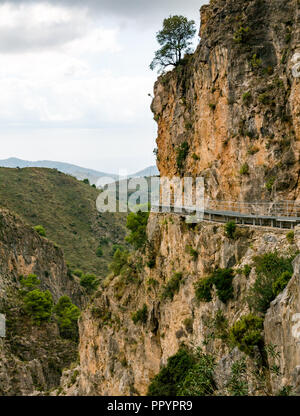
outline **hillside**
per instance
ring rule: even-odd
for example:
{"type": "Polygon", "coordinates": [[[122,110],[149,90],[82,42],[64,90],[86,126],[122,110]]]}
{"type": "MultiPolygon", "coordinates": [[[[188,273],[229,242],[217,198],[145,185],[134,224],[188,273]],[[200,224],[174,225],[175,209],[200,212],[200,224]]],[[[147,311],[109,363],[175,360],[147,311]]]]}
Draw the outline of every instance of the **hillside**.
{"type": "MultiPolygon", "coordinates": [[[[32,228],[24,223],[19,217],[4,209],[0,208],[0,313],[6,317],[6,338],[0,338],[0,395],[10,396],[15,395],[31,395],[57,387],[59,383],[62,370],[77,360],[77,339],[64,336],[60,332],[58,322],[53,312],[51,318],[38,323],[34,320],[36,316],[34,312],[42,309],[27,310],[26,306],[24,288],[21,276],[27,277],[31,274],[37,275],[39,281],[38,288],[45,293],[49,291],[55,305],[62,296],[68,296],[78,307],[82,308],[86,302],[86,293],[79,284],[79,279],[70,275],[66,266],[62,250],[43,237],[39,236],[32,228]]],[[[43,304],[39,306],[43,309],[43,304]]]]}
{"type": "Polygon", "coordinates": [[[18,169],[0,168],[0,205],[16,213],[26,220],[32,226],[41,225],[45,228],[47,237],[64,249],[66,259],[74,270],[78,268],[86,272],[93,272],[100,276],[107,274],[107,263],[111,261],[111,255],[112,245],[124,240],[126,215],[122,214],[98,213],[95,204],[98,193],[97,189],[55,170],[39,168],[30,168],[18,169]],[[96,251],[100,245],[103,250],[103,257],[97,257],[96,251]]]}

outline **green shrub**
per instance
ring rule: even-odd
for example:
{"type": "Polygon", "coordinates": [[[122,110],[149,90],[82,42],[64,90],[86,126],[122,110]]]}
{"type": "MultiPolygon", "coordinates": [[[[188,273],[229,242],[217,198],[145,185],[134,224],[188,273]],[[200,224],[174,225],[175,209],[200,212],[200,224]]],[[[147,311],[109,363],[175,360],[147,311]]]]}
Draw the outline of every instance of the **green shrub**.
{"type": "Polygon", "coordinates": [[[143,323],[144,325],[147,321],[148,317],[148,310],[146,305],[144,304],[143,308],[141,309],[140,309],[132,315],[132,319],[134,323],[135,324],[137,324],[139,322],[143,323]]]}
{"type": "Polygon", "coordinates": [[[83,182],[85,184],[90,185],[89,179],[84,179],[83,182]]]}
{"type": "Polygon", "coordinates": [[[209,106],[212,111],[214,111],[216,108],[216,104],[212,103],[209,103],[209,106]]]}
{"type": "Polygon", "coordinates": [[[241,166],[240,170],[240,174],[243,175],[248,175],[249,173],[249,165],[246,163],[245,163],[241,166]]]}
{"type": "Polygon", "coordinates": [[[144,247],[147,241],[147,237],[146,230],[147,225],[149,216],[149,212],[138,211],[137,213],[130,213],[127,218],[127,222],[126,227],[130,230],[130,234],[126,237],[126,241],[130,244],[136,249],[140,249],[144,247]]]}
{"type": "Polygon", "coordinates": [[[78,269],[77,269],[73,271],[73,274],[78,277],[82,277],[83,273],[82,270],[78,269]]]}
{"type": "Polygon", "coordinates": [[[156,256],[157,254],[155,249],[153,245],[151,244],[149,244],[147,248],[147,256],[146,265],[151,269],[153,269],[155,267],[156,263],[156,256]]]}
{"type": "Polygon", "coordinates": [[[252,95],[251,97],[251,92],[249,91],[247,92],[242,95],[242,99],[244,103],[249,104],[250,100],[251,102],[252,95]]]}
{"type": "Polygon", "coordinates": [[[257,54],[254,54],[251,59],[250,63],[252,67],[252,68],[256,68],[261,67],[262,63],[262,60],[259,58],[258,58],[257,54]]]}
{"type": "Polygon", "coordinates": [[[193,334],[193,319],[191,318],[186,318],[183,322],[185,328],[187,332],[191,334],[192,332],[193,334]]]}
{"type": "Polygon", "coordinates": [[[247,27],[240,26],[240,27],[234,34],[233,38],[235,42],[241,44],[246,42],[248,38],[248,36],[250,29],[251,28],[247,27]]]}
{"type": "Polygon", "coordinates": [[[251,266],[250,267],[247,263],[242,270],[243,275],[247,278],[248,278],[250,274],[252,269],[251,266]]]}
{"type": "Polygon", "coordinates": [[[228,238],[233,239],[234,239],[236,230],[236,223],[234,221],[230,221],[226,223],[225,228],[225,234],[228,238]]]}
{"type": "Polygon", "coordinates": [[[285,37],[285,41],[286,43],[290,43],[290,42],[292,38],[292,34],[291,33],[287,33],[285,37]]]}
{"type": "Polygon", "coordinates": [[[109,239],[106,237],[102,237],[99,242],[100,247],[101,246],[105,245],[106,247],[109,243],[109,239]]]}
{"type": "Polygon", "coordinates": [[[42,225],[38,225],[34,227],[34,230],[41,236],[46,237],[46,233],[45,229],[42,225]]]}
{"type": "Polygon", "coordinates": [[[197,161],[201,159],[200,158],[196,153],[193,153],[192,156],[193,160],[197,161]]]}
{"type": "Polygon", "coordinates": [[[270,97],[269,93],[265,92],[265,93],[260,94],[258,98],[259,102],[263,104],[264,105],[269,105],[271,101],[271,97],[270,97]]]}
{"type": "Polygon", "coordinates": [[[248,298],[247,298],[250,309],[257,313],[265,313],[269,307],[271,302],[275,299],[272,285],[273,283],[273,279],[264,275],[259,275],[256,279],[254,285],[250,288],[248,298]]]}
{"type": "Polygon", "coordinates": [[[88,292],[91,292],[97,289],[99,282],[97,278],[94,274],[88,273],[90,274],[83,274],[80,279],[80,285],[84,287],[88,292]]]}
{"type": "Polygon", "coordinates": [[[103,250],[101,246],[99,246],[96,251],[97,258],[98,257],[102,257],[103,255],[103,250]]]}
{"type": "Polygon", "coordinates": [[[293,388],[294,387],[290,385],[286,385],[288,386],[284,386],[281,390],[280,388],[279,392],[275,395],[280,396],[290,396],[294,395],[293,388]]]}
{"type": "Polygon", "coordinates": [[[222,302],[226,304],[229,299],[233,298],[234,292],[233,288],[232,283],[234,277],[234,273],[232,269],[217,269],[209,276],[203,279],[198,282],[195,287],[195,294],[196,298],[200,301],[209,302],[212,300],[212,296],[211,292],[214,284],[217,291],[217,296],[222,302]]]}
{"type": "Polygon", "coordinates": [[[159,283],[156,279],[150,278],[147,283],[148,283],[149,286],[155,287],[159,286],[159,283]]]}
{"type": "Polygon", "coordinates": [[[51,294],[48,290],[44,292],[39,290],[38,288],[27,293],[24,298],[25,310],[30,317],[32,318],[34,323],[38,325],[44,322],[49,321],[52,314],[53,303],[53,299],[51,294]]]}
{"type": "Polygon", "coordinates": [[[266,253],[259,256],[254,256],[253,259],[255,269],[257,274],[263,274],[269,277],[279,277],[283,272],[288,271],[293,272],[293,268],[292,263],[296,255],[288,256],[289,257],[280,256],[277,251],[272,252],[266,253]]]}
{"type": "Polygon", "coordinates": [[[80,310],[77,306],[73,304],[68,296],[62,296],[54,308],[54,311],[57,317],[60,334],[63,338],[69,339],[78,340],[78,320],[80,316],[80,310]]]}
{"type": "Polygon", "coordinates": [[[216,389],[216,385],[214,379],[214,374],[216,366],[215,357],[212,355],[203,353],[199,348],[195,356],[195,363],[191,369],[187,373],[182,383],[180,383],[177,394],[180,396],[212,396],[216,389]]]}
{"type": "Polygon", "coordinates": [[[186,252],[195,260],[197,260],[198,256],[198,251],[196,250],[191,246],[186,246],[186,252]]]}
{"type": "Polygon", "coordinates": [[[294,231],[289,231],[286,235],[286,237],[289,243],[292,244],[294,243],[294,238],[295,236],[294,231]]]}
{"type": "Polygon", "coordinates": [[[229,300],[233,298],[234,294],[232,283],[234,277],[234,273],[232,269],[218,269],[212,274],[213,282],[217,290],[217,295],[220,300],[224,303],[226,304],[229,300]]]}
{"type": "Polygon", "coordinates": [[[227,341],[229,336],[228,331],[228,321],[221,310],[218,310],[213,320],[214,336],[218,339],[220,339],[224,341],[227,341]]]}
{"type": "Polygon", "coordinates": [[[275,178],[273,177],[271,178],[267,181],[265,185],[267,190],[270,191],[272,191],[273,186],[275,182],[275,178]]]}
{"type": "Polygon", "coordinates": [[[148,259],[146,263],[149,268],[152,269],[155,267],[156,263],[156,256],[154,252],[151,252],[148,257],[148,259]]]}
{"type": "Polygon", "coordinates": [[[111,250],[110,255],[114,256],[115,252],[119,249],[121,251],[125,251],[125,247],[123,245],[117,244],[113,244],[111,250]]]}
{"type": "Polygon", "coordinates": [[[20,282],[22,287],[23,288],[27,291],[30,291],[35,289],[40,285],[40,281],[35,274],[30,274],[26,277],[21,276],[20,282]]]}
{"type": "Polygon", "coordinates": [[[230,338],[233,344],[239,348],[243,352],[249,355],[253,355],[256,347],[260,349],[263,347],[263,339],[262,335],[263,327],[263,319],[253,315],[249,314],[250,315],[243,316],[240,320],[236,322],[230,330],[229,333],[230,338]]]}
{"type": "Polygon", "coordinates": [[[163,291],[161,297],[163,299],[169,299],[173,300],[175,294],[178,293],[180,286],[181,282],[182,284],[183,274],[180,272],[176,272],[178,273],[174,273],[172,277],[168,282],[163,288],[163,291]]]}
{"type": "Polygon", "coordinates": [[[177,155],[176,160],[176,162],[178,169],[182,169],[183,168],[183,164],[188,155],[189,150],[189,146],[187,142],[185,140],[176,150],[177,155]]]}
{"type": "Polygon", "coordinates": [[[123,249],[117,248],[117,249],[114,254],[112,263],[110,264],[109,269],[113,272],[114,276],[116,276],[120,275],[123,269],[127,266],[128,262],[129,253],[128,251],[123,249]]]}
{"type": "MultiPolygon", "coordinates": [[[[253,258],[255,269],[258,276],[254,284],[249,290],[248,301],[250,308],[257,313],[265,313],[269,307],[270,303],[275,299],[276,295],[273,289],[273,283],[282,276],[283,272],[288,272],[291,276],[293,272],[292,262],[295,257],[295,255],[287,257],[279,256],[277,252],[270,252],[253,258]]],[[[280,283],[278,283],[277,290],[280,286],[280,283]]]]}
{"type": "Polygon", "coordinates": [[[176,354],[169,358],[166,366],[162,368],[158,374],[154,378],[149,386],[147,396],[174,396],[178,395],[179,391],[179,385],[184,382],[185,377],[195,364],[195,359],[193,355],[185,348],[181,348],[176,354]]]}
{"type": "Polygon", "coordinates": [[[209,276],[198,281],[195,286],[195,295],[198,301],[210,302],[212,299],[211,290],[212,292],[213,283],[213,279],[209,276]]]}
{"type": "Polygon", "coordinates": [[[273,293],[275,297],[279,295],[285,288],[289,282],[293,274],[291,272],[287,271],[285,271],[276,279],[272,286],[273,293]]]}
{"type": "Polygon", "coordinates": [[[228,391],[231,396],[248,396],[249,394],[249,388],[247,378],[247,368],[245,358],[242,358],[232,364],[230,378],[227,384],[228,391]]]}
{"type": "Polygon", "coordinates": [[[186,347],[181,347],[176,354],[169,358],[167,363],[154,378],[149,386],[147,396],[208,396],[213,395],[216,389],[216,385],[214,379],[214,373],[216,364],[214,356],[202,352],[199,347],[195,353],[190,352],[186,347]]]}
{"type": "Polygon", "coordinates": [[[191,130],[193,126],[194,125],[190,122],[186,122],[185,124],[185,128],[188,130],[191,130]]]}

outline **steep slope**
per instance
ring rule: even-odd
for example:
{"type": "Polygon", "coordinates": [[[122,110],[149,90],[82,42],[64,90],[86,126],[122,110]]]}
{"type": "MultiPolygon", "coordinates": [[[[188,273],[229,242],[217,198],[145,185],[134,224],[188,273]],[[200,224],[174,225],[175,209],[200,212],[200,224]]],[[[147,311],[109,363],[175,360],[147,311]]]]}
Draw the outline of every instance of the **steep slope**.
{"type": "Polygon", "coordinates": [[[85,305],[85,295],[76,278],[69,275],[63,256],[62,250],[34,231],[17,216],[1,208],[0,215],[0,311],[6,318],[6,338],[0,338],[0,395],[26,395],[49,390],[59,385],[62,370],[73,362],[77,360],[77,342],[75,341],[61,338],[57,323],[54,319],[38,325],[33,323],[31,316],[25,311],[23,298],[21,294],[20,275],[27,276],[32,273],[37,275],[40,281],[40,290],[50,290],[55,304],[62,295],[68,295],[74,303],[81,307],[85,305]]]}
{"type": "Polygon", "coordinates": [[[46,230],[47,237],[63,248],[67,260],[73,269],[78,268],[86,272],[93,272],[100,276],[107,273],[107,263],[111,261],[111,246],[123,240],[125,233],[124,227],[126,218],[125,214],[98,213],[96,209],[96,201],[99,191],[92,187],[69,176],[55,170],[38,168],[11,169],[5,168],[0,168],[0,206],[5,207],[18,214],[33,226],[42,225],[46,230]],[[102,243],[103,257],[97,257],[96,250],[102,243]]]}

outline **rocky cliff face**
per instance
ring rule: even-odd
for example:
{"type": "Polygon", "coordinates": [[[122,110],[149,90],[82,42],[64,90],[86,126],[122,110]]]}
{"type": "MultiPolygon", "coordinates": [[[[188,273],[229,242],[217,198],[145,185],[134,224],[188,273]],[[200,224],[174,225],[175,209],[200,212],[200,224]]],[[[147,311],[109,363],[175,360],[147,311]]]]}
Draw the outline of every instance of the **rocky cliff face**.
{"type": "Polygon", "coordinates": [[[60,337],[58,327],[54,321],[38,326],[33,324],[24,312],[24,307],[19,292],[21,275],[36,274],[40,280],[40,290],[50,290],[55,302],[63,295],[67,295],[79,306],[83,306],[84,298],[82,290],[76,281],[69,277],[62,250],[46,239],[38,235],[31,227],[27,225],[18,217],[6,210],[0,209],[0,312],[6,316],[6,338],[0,338],[0,395],[25,395],[48,391],[59,384],[62,368],[69,366],[71,362],[77,360],[77,346],[75,342],[64,340],[60,337]]]}
{"type": "Polygon", "coordinates": [[[300,51],[300,24],[299,2],[295,0],[254,0],[248,1],[216,0],[201,9],[201,41],[193,56],[187,56],[184,63],[171,72],[161,76],[155,84],[152,110],[158,123],[157,156],[161,176],[185,175],[204,176],[207,196],[214,199],[241,200],[299,199],[299,193],[300,87],[299,78],[295,78],[292,73],[294,54],[300,51]]]}
{"type": "MultiPolygon", "coordinates": [[[[149,243],[155,248],[156,264],[154,268],[144,267],[133,281],[127,280],[120,276],[113,279],[105,290],[97,296],[93,303],[83,315],[80,324],[80,353],[81,373],[76,394],[93,395],[115,395],[146,394],[150,381],[166,363],[168,358],[176,353],[183,343],[189,347],[202,346],[204,352],[216,354],[218,363],[216,374],[219,394],[226,394],[226,383],[228,382],[232,363],[246,356],[236,348],[232,350],[214,332],[212,323],[218,313],[222,313],[229,327],[241,317],[250,312],[246,299],[247,293],[257,277],[254,268],[246,278],[240,270],[252,263],[253,256],[277,250],[284,254],[296,248],[288,243],[285,231],[260,228],[242,227],[239,231],[239,237],[233,241],[224,236],[224,226],[211,223],[201,223],[191,230],[182,219],[172,215],[165,215],[162,217],[152,216],[148,226],[149,243]],[[198,302],[195,296],[195,283],[201,278],[217,267],[232,267],[238,272],[233,280],[234,298],[225,305],[214,293],[212,301],[208,303],[198,302]],[[179,292],[175,294],[173,300],[160,298],[165,286],[174,275],[174,271],[182,273],[182,281],[179,292]],[[148,318],[144,324],[133,324],[132,314],[147,304],[148,318]],[[192,246],[199,254],[197,259],[193,258],[186,248],[192,246]]],[[[255,380],[250,381],[250,394],[275,394],[287,383],[293,384],[291,379],[300,364],[291,331],[297,332],[295,318],[299,312],[297,289],[293,295],[293,306],[288,318],[273,304],[265,322],[267,338],[272,344],[280,346],[282,365],[289,377],[276,378],[276,383],[271,386],[267,378],[263,391],[258,391],[255,380]],[[282,326],[287,333],[282,335],[282,326]],[[295,349],[291,355],[291,348],[295,349]]],[[[295,276],[289,287],[297,286],[300,271],[296,268],[295,276]]],[[[250,369],[255,367],[255,361],[247,357],[247,364],[250,369]]]]}
{"type": "Polygon", "coordinates": [[[300,395],[300,304],[300,255],[294,260],[294,277],[290,282],[282,294],[280,294],[272,304],[266,315],[265,322],[265,338],[267,343],[271,343],[279,347],[280,355],[280,371],[282,375],[280,378],[276,377],[271,377],[271,383],[274,390],[279,390],[282,386],[287,384],[295,386],[295,391],[300,395]]]}

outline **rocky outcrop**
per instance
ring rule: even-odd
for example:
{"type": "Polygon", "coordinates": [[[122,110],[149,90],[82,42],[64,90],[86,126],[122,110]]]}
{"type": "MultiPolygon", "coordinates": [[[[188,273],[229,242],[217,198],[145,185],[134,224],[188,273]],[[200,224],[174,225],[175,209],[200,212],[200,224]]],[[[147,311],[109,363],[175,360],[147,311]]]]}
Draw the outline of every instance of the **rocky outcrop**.
{"type": "Polygon", "coordinates": [[[41,394],[59,385],[62,369],[69,366],[71,362],[77,360],[77,342],[61,339],[56,321],[34,326],[24,311],[24,307],[20,293],[20,275],[26,276],[33,273],[37,275],[40,281],[40,290],[50,290],[55,303],[62,295],[67,295],[79,306],[84,306],[84,297],[83,292],[78,283],[68,272],[64,259],[62,250],[36,232],[15,215],[1,208],[0,213],[0,312],[6,316],[6,338],[0,338],[0,395],[22,395],[41,394]]]}
{"type": "MultiPolygon", "coordinates": [[[[241,227],[237,240],[231,240],[224,236],[224,226],[211,223],[200,223],[194,228],[186,224],[182,218],[172,215],[157,216],[153,214],[148,225],[149,244],[154,248],[156,255],[156,263],[154,268],[150,269],[146,266],[140,270],[138,277],[131,281],[119,276],[112,279],[102,293],[98,294],[92,305],[85,311],[80,321],[80,357],[81,369],[77,394],[90,395],[125,395],[146,394],[150,381],[169,357],[175,354],[183,343],[190,347],[201,346],[206,353],[213,352],[219,361],[216,377],[221,394],[226,394],[226,386],[233,361],[246,355],[236,350],[233,351],[217,337],[213,336],[212,323],[218,311],[222,313],[229,327],[243,315],[249,313],[249,308],[246,299],[247,291],[256,278],[254,268],[247,279],[239,270],[251,262],[254,255],[276,250],[285,253],[291,249],[284,231],[252,227],[241,227]],[[195,296],[195,283],[217,267],[232,267],[238,272],[233,282],[234,288],[234,298],[226,305],[214,294],[213,301],[208,303],[198,302],[195,296]],[[178,293],[172,299],[163,299],[161,295],[167,282],[171,279],[175,272],[182,272],[183,279],[178,293]],[[132,314],[147,304],[148,316],[146,324],[133,324],[132,314]],[[193,258],[187,249],[190,245],[199,253],[197,259],[193,258]]],[[[249,368],[254,366],[253,360],[247,358],[249,368]]]]}
{"type": "Polygon", "coordinates": [[[175,175],[201,176],[205,178],[206,196],[215,199],[251,201],[260,200],[299,200],[299,196],[300,82],[292,73],[294,55],[300,51],[300,24],[299,2],[295,0],[252,0],[248,1],[216,0],[201,8],[201,41],[195,53],[187,58],[172,71],[160,76],[154,87],[154,99],[152,105],[155,120],[158,122],[157,161],[161,176],[171,177],[175,175]]]}
{"type": "Polygon", "coordinates": [[[11,287],[12,281],[17,283],[20,275],[26,276],[32,273],[37,275],[41,282],[41,289],[46,290],[50,290],[55,301],[64,294],[70,296],[79,306],[82,305],[83,292],[70,276],[69,276],[62,249],[50,241],[46,238],[42,237],[29,226],[24,223],[19,217],[6,210],[0,209],[0,268],[1,278],[0,280],[1,300],[5,299],[8,287],[11,287]]]}
{"type": "MultiPolygon", "coordinates": [[[[266,315],[265,322],[265,338],[267,343],[278,346],[280,355],[280,377],[273,376],[271,380],[273,389],[277,391],[287,386],[293,386],[296,394],[300,395],[300,255],[294,261],[294,275],[286,288],[272,303],[266,315]]],[[[299,238],[300,232],[299,227],[297,233],[299,238]]],[[[298,248],[300,249],[299,243],[298,248]]]]}

